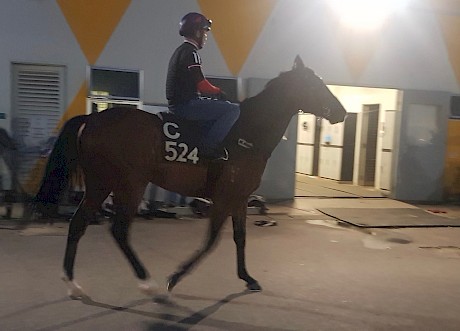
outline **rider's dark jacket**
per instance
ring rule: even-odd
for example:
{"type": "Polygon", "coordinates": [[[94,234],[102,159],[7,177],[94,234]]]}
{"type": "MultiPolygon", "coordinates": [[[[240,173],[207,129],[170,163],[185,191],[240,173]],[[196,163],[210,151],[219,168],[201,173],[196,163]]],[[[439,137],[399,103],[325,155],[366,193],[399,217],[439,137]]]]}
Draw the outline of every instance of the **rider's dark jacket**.
{"type": "Polygon", "coordinates": [[[201,68],[201,59],[197,51],[197,47],[190,42],[186,41],[176,49],[171,58],[169,63],[166,84],[166,96],[168,100],[168,104],[171,106],[182,104],[188,101],[199,97],[199,93],[197,89],[197,84],[204,79],[204,78],[201,68]]]}

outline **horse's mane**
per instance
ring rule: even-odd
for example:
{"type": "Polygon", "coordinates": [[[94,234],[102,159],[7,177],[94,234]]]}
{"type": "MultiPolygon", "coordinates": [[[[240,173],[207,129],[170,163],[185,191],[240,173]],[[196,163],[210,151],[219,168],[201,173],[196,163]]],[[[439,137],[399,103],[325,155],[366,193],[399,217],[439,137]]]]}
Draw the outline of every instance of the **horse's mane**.
{"type": "Polygon", "coordinates": [[[285,84],[285,81],[288,76],[289,72],[281,72],[278,76],[272,79],[267,82],[262,90],[254,96],[248,97],[240,103],[241,117],[246,118],[256,116],[258,116],[260,107],[255,107],[255,104],[265,103],[269,98],[270,94],[280,90],[280,87],[285,84]]]}
{"type": "Polygon", "coordinates": [[[276,77],[267,82],[264,88],[264,90],[270,90],[278,87],[276,85],[281,83],[279,82],[285,80],[291,72],[287,71],[289,72],[282,72],[276,77]]]}
{"type": "Polygon", "coordinates": [[[268,157],[279,141],[292,115],[284,111],[288,106],[288,100],[282,95],[291,87],[292,70],[286,72],[282,72],[276,77],[267,82],[263,90],[256,95],[245,99],[240,103],[240,116],[229,134],[229,140],[235,142],[242,138],[254,144],[254,147],[264,152],[268,157]]]}
{"type": "Polygon", "coordinates": [[[243,110],[245,106],[245,103],[247,103],[251,101],[259,96],[264,93],[268,93],[274,90],[278,90],[279,88],[280,82],[283,83],[286,78],[289,74],[291,72],[287,71],[289,72],[282,72],[276,77],[268,81],[265,85],[262,91],[257,94],[257,95],[249,97],[243,100],[240,105],[240,106],[243,110]]]}

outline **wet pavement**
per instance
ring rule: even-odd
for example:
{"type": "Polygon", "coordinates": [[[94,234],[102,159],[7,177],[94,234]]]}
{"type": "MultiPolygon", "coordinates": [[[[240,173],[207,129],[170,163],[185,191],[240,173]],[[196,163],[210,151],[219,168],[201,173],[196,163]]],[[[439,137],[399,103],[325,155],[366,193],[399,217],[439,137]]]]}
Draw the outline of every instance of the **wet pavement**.
{"type": "Polygon", "coordinates": [[[299,198],[291,202],[269,204],[268,215],[252,215],[248,216],[247,260],[248,270],[261,284],[263,291],[258,293],[246,293],[245,284],[236,277],[235,247],[232,236],[231,222],[227,222],[217,248],[168,295],[165,290],[165,279],[185,259],[199,247],[206,232],[207,220],[198,218],[135,220],[131,236],[134,247],[152,275],[161,285],[161,292],[151,299],[138,292],[136,278],[110,236],[107,221],[100,225],[91,225],[81,242],[76,265],[76,278],[90,297],[82,301],[69,299],[60,277],[67,225],[64,221],[53,225],[35,225],[23,231],[0,229],[0,259],[2,266],[0,277],[0,330],[287,330],[458,330],[460,325],[460,228],[421,228],[373,229],[356,227],[320,213],[317,209],[326,205],[338,208],[354,206],[369,208],[418,207],[387,199],[365,199],[299,198]],[[268,226],[257,226],[261,221],[270,221],[268,226]]]}

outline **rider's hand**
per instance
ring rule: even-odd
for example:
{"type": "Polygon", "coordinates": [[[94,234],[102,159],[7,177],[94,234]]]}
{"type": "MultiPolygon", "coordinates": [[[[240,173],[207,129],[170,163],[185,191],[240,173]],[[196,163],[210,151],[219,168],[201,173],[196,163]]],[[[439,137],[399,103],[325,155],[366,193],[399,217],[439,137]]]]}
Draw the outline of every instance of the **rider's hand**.
{"type": "Polygon", "coordinates": [[[224,101],[228,101],[229,100],[227,95],[222,89],[219,94],[216,95],[216,99],[224,101]]]}

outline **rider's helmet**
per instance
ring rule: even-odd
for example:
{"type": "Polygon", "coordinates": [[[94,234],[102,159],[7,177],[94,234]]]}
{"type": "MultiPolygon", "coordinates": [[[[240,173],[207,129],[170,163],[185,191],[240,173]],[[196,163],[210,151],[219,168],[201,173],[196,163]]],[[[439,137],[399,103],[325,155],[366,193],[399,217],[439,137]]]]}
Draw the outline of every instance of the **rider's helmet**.
{"type": "Polygon", "coordinates": [[[211,28],[212,21],[208,19],[203,15],[195,12],[192,12],[187,14],[181,19],[180,23],[180,27],[179,34],[185,37],[193,37],[196,31],[203,30],[209,31],[211,28]]]}

